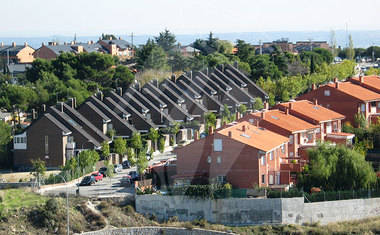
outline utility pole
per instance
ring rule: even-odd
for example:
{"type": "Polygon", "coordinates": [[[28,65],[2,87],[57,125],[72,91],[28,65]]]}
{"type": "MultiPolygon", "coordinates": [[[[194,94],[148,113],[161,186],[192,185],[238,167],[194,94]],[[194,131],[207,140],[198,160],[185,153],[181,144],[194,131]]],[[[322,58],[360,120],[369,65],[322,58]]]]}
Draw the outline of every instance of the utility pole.
{"type": "Polygon", "coordinates": [[[259,54],[262,55],[262,42],[263,41],[259,40],[259,45],[260,49],[259,54]]]}
{"type": "Polygon", "coordinates": [[[7,63],[8,67],[10,63],[9,53],[9,49],[7,49],[7,63]]]}
{"type": "Polygon", "coordinates": [[[312,40],[314,39],[310,38],[309,39],[310,47],[310,51],[314,50],[313,49],[312,40]]]}

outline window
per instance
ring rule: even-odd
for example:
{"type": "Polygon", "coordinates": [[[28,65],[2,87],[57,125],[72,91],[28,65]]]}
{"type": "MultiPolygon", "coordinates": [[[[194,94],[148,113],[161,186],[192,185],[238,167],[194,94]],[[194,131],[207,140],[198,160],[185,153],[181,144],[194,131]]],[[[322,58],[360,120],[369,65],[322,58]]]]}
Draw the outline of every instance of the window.
{"type": "Polygon", "coordinates": [[[293,144],[294,138],[294,136],[292,135],[290,136],[289,137],[289,144],[293,144]]]}
{"type": "Polygon", "coordinates": [[[315,133],[320,133],[320,128],[317,128],[315,131],[315,133]]]}
{"type": "Polygon", "coordinates": [[[365,112],[365,104],[361,104],[361,112],[365,112]]]}
{"type": "Polygon", "coordinates": [[[290,157],[293,157],[294,153],[292,152],[289,153],[290,157]]]}
{"type": "Polygon", "coordinates": [[[214,139],[214,151],[219,152],[223,151],[222,150],[222,139],[214,139]]]}
{"type": "Polygon", "coordinates": [[[274,158],[274,150],[270,152],[270,160],[273,160],[274,158]]]}
{"type": "Polygon", "coordinates": [[[280,172],[276,172],[276,184],[280,184],[280,172]]]}
{"type": "Polygon", "coordinates": [[[379,103],[378,101],[377,106],[380,110],[380,102],[379,103]]]}
{"type": "Polygon", "coordinates": [[[74,141],[74,137],[72,136],[68,136],[68,143],[73,143],[74,141]]]}
{"type": "Polygon", "coordinates": [[[45,154],[48,154],[49,152],[48,137],[49,136],[45,136],[45,154]]]}
{"type": "Polygon", "coordinates": [[[371,108],[374,107],[376,107],[376,102],[375,101],[370,103],[371,104],[371,108]]]}
{"type": "Polygon", "coordinates": [[[333,122],[333,128],[334,132],[338,132],[338,127],[337,122],[333,122]]]}
{"type": "Polygon", "coordinates": [[[272,184],[270,185],[274,184],[274,176],[273,175],[269,175],[269,184],[272,184]]]}
{"type": "Polygon", "coordinates": [[[265,175],[264,173],[261,177],[261,180],[262,184],[265,184],[265,175]]]}
{"type": "Polygon", "coordinates": [[[211,156],[208,156],[207,162],[210,164],[211,164],[212,160],[211,156]]]}
{"type": "Polygon", "coordinates": [[[221,156],[218,156],[217,158],[217,162],[219,165],[222,161],[221,156]]]}
{"type": "Polygon", "coordinates": [[[261,165],[265,165],[265,155],[264,155],[262,156],[261,157],[261,165]]]}
{"type": "Polygon", "coordinates": [[[254,121],[253,119],[249,119],[249,121],[252,125],[254,121]]]}
{"type": "Polygon", "coordinates": [[[281,147],[281,152],[284,153],[285,153],[285,145],[284,143],[281,147]]]}
{"type": "Polygon", "coordinates": [[[324,93],[325,96],[330,96],[330,90],[325,90],[324,93]]]}
{"type": "Polygon", "coordinates": [[[217,176],[217,183],[220,184],[225,184],[226,182],[226,176],[217,176]]]}

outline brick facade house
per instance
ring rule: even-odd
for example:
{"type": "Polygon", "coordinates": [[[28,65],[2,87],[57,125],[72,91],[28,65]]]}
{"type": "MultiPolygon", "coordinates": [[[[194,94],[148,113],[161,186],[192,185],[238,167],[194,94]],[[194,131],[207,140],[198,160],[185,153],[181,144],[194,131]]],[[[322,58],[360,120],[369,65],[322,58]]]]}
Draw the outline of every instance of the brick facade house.
{"type": "Polygon", "coordinates": [[[349,122],[355,126],[355,115],[359,113],[363,114],[367,120],[370,120],[371,116],[377,116],[380,112],[380,93],[375,92],[364,87],[360,85],[354,83],[350,81],[341,82],[336,79],[335,78],[334,83],[330,83],[326,85],[319,86],[318,88],[314,85],[311,91],[297,98],[297,100],[303,100],[305,99],[311,101],[317,99],[319,104],[325,107],[341,114],[346,117],[345,122],[349,122]]]}
{"type": "Polygon", "coordinates": [[[345,118],[345,116],[334,111],[326,108],[318,104],[318,100],[314,100],[313,102],[306,100],[297,101],[284,103],[279,104],[274,107],[283,111],[289,110],[289,114],[297,117],[312,124],[319,125],[319,127],[316,131],[316,139],[322,142],[327,141],[333,142],[338,144],[351,145],[354,134],[348,133],[342,133],[342,122],[345,118]]]}
{"type": "Polygon", "coordinates": [[[213,133],[211,128],[207,137],[200,139],[195,138],[195,141],[186,146],[177,148],[174,150],[177,155],[177,174],[175,177],[176,184],[191,184],[224,183],[229,182],[233,187],[242,188],[251,188],[256,185],[262,187],[268,187],[284,184],[289,184],[289,171],[281,172],[281,164],[286,163],[288,138],[280,135],[268,130],[253,125],[248,122],[241,122],[226,125],[213,133]]]}

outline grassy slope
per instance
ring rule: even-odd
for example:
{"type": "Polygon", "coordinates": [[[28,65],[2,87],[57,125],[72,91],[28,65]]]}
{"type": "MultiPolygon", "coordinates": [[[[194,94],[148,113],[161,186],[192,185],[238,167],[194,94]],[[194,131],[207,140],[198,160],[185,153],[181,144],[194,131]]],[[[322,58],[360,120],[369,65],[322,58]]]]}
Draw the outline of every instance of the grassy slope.
{"type": "MultiPolygon", "coordinates": [[[[175,221],[175,219],[165,223],[157,223],[154,218],[146,218],[141,215],[134,212],[133,207],[116,205],[110,202],[93,202],[99,212],[100,210],[100,215],[95,215],[83,206],[87,203],[87,198],[70,198],[70,208],[71,228],[72,232],[76,232],[96,230],[103,228],[107,223],[109,227],[151,226],[170,226],[192,228],[198,227],[215,230],[226,231],[231,231],[236,233],[245,235],[252,234],[380,234],[380,217],[358,221],[331,224],[326,226],[319,226],[318,224],[301,226],[289,225],[279,225],[275,226],[267,225],[261,226],[231,227],[220,225],[210,224],[205,221],[181,222],[175,221]]],[[[0,190],[0,195],[3,201],[0,205],[6,213],[0,222],[0,234],[50,234],[53,232],[44,227],[40,227],[33,223],[30,217],[32,212],[42,208],[45,203],[49,198],[38,195],[26,190],[20,189],[9,189],[7,190],[0,190]]],[[[66,234],[65,200],[62,198],[58,198],[59,212],[59,216],[53,219],[58,219],[57,225],[54,232],[58,234],[66,234]]]]}

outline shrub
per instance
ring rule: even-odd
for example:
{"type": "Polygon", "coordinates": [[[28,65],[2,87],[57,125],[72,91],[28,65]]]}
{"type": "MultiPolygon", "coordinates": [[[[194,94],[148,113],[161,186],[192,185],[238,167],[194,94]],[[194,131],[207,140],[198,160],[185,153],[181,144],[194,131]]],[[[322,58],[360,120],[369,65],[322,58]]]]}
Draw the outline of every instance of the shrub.
{"type": "Polygon", "coordinates": [[[183,227],[189,230],[192,230],[193,228],[193,224],[190,222],[185,222],[183,225],[183,227]]]}
{"type": "Polygon", "coordinates": [[[179,221],[178,217],[176,216],[171,217],[169,218],[168,223],[174,223],[179,221]]]}
{"type": "Polygon", "coordinates": [[[192,222],[192,223],[194,226],[198,226],[202,228],[205,228],[207,223],[207,222],[206,220],[202,218],[202,219],[197,220],[199,219],[197,219],[192,222]]]}
{"type": "Polygon", "coordinates": [[[133,206],[129,205],[128,205],[124,207],[124,211],[127,215],[131,215],[135,213],[135,210],[133,206]]]}
{"type": "Polygon", "coordinates": [[[164,152],[165,144],[165,138],[163,137],[162,136],[159,140],[158,147],[160,152],[163,153],[164,152]]]}

